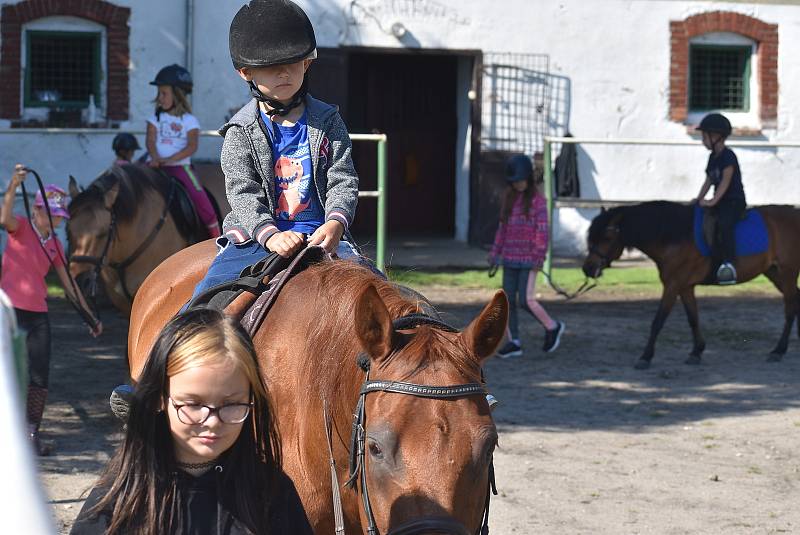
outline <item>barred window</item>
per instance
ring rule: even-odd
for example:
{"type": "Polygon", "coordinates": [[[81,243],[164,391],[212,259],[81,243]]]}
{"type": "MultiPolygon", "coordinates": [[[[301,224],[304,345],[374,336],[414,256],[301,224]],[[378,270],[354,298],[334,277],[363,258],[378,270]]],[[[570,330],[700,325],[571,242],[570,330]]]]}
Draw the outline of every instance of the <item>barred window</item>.
{"type": "Polygon", "coordinates": [[[26,106],[39,107],[82,108],[89,104],[90,95],[94,95],[95,104],[99,106],[101,67],[100,51],[101,41],[101,33],[89,32],[26,31],[26,62],[24,102],[26,106]]]}
{"type": "Polygon", "coordinates": [[[749,112],[750,60],[752,49],[746,46],[725,46],[692,44],[690,50],[689,101],[689,108],[693,111],[720,110],[749,112]]]}

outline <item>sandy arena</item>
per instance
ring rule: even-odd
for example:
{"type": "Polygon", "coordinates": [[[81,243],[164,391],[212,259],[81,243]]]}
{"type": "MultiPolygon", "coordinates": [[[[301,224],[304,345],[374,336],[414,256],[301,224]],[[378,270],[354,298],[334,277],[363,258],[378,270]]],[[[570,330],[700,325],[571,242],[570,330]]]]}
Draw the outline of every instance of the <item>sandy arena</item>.
{"type": "MultiPolygon", "coordinates": [[[[783,363],[765,363],[766,356],[776,342],[783,324],[783,306],[778,294],[699,297],[701,323],[707,344],[703,366],[691,367],[682,364],[692,343],[682,307],[676,306],[660,337],[652,369],[638,372],[632,367],[643,346],[657,302],[656,295],[614,295],[601,288],[568,304],[546,292],[543,301],[548,311],[568,324],[561,346],[554,354],[541,354],[541,328],[528,318],[523,319],[525,356],[519,359],[490,361],[485,367],[490,388],[502,404],[495,412],[501,442],[495,458],[499,496],[492,499],[490,527],[493,534],[737,534],[800,533],[800,451],[800,344],[795,329],[783,363]]],[[[106,331],[100,340],[91,340],[64,300],[51,300],[54,348],[50,397],[43,426],[44,438],[55,446],[55,456],[40,459],[41,474],[59,530],[67,533],[82,504],[83,492],[91,486],[118,442],[120,426],[110,414],[107,401],[111,388],[126,379],[125,348],[128,323],[109,310],[104,316],[106,331]]],[[[455,326],[464,327],[491,295],[490,291],[443,288],[421,289],[455,326]]]]}

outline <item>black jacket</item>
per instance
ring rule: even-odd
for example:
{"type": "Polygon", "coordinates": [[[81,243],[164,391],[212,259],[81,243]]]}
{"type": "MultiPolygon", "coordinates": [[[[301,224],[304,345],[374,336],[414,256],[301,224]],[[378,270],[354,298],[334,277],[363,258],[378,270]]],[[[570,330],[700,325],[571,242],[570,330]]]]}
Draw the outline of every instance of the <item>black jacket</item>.
{"type": "MultiPolygon", "coordinates": [[[[173,535],[250,535],[250,531],[238,521],[218,497],[218,471],[211,470],[197,478],[179,471],[177,483],[182,508],[181,521],[182,527],[173,530],[173,535]]],[[[277,484],[270,507],[268,533],[273,534],[293,534],[314,535],[293,483],[285,474],[281,473],[277,480],[277,484]]],[[[110,523],[111,513],[110,508],[93,517],[87,517],[85,512],[98,503],[108,489],[95,487],[88,496],[71,530],[70,535],[103,535],[110,523]]]]}

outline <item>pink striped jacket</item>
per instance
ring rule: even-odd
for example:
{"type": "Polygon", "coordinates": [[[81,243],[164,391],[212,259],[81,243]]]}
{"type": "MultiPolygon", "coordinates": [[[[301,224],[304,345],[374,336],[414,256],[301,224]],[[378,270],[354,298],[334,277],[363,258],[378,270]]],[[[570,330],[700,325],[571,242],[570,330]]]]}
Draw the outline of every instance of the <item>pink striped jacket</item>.
{"type": "Polygon", "coordinates": [[[499,263],[509,267],[527,267],[538,269],[542,267],[546,255],[548,243],[548,218],[545,198],[538,194],[533,197],[527,218],[524,210],[521,193],[514,202],[511,213],[506,223],[500,222],[490,254],[490,262],[494,264],[499,263]]]}

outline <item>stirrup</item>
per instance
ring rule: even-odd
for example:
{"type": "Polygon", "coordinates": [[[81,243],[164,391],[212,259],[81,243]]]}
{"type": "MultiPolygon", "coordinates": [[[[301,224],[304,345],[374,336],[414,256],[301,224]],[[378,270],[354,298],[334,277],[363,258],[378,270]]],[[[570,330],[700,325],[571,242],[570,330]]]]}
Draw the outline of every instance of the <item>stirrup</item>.
{"type": "Polygon", "coordinates": [[[736,284],[737,280],[737,274],[734,266],[730,262],[726,262],[721,264],[716,273],[717,281],[718,285],[731,285],[736,284]]]}

